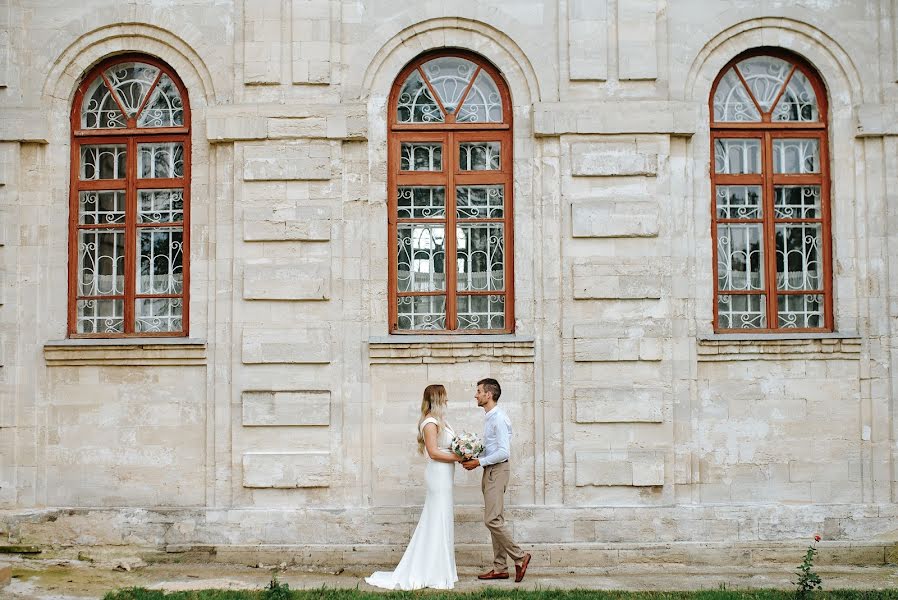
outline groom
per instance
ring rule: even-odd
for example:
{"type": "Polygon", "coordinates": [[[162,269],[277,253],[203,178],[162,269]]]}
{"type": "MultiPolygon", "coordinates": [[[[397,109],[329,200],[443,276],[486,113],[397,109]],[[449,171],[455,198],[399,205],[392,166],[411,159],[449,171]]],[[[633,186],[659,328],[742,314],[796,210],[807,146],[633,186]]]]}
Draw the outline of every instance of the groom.
{"type": "Polygon", "coordinates": [[[504,496],[509,480],[510,470],[508,462],[510,455],[511,422],[503,410],[497,405],[502,390],[497,380],[486,378],[478,381],[475,396],[478,406],[485,410],[484,450],[480,457],[464,462],[463,466],[469,471],[479,466],[483,467],[482,488],[485,504],[484,522],[491,535],[494,554],[494,569],[477,577],[482,580],[509,579],[507,559],[510,556],[514,562],[516,573],[515,582],[523,581],[531,557],[530,553],[524,553],[512,539],[504,518],[504,496]]]}

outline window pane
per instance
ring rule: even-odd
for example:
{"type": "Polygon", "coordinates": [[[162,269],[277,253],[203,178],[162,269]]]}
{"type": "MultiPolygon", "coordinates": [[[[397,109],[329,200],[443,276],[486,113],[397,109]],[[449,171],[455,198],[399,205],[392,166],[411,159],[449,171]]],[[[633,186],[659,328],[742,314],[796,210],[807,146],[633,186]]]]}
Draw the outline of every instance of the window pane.
{"type": "Polygon", "coordinates": [[[445,296],[407,296],[398,298],[398,330],[437,330],[446,328],[445,303],[445,296]]]}
{"type": "Polygon", "coordinates": [[[820,120],[816,94],[809,80],[800,70],[796,70],[789,82],[786,89],[773,112],[773,121],[799,121],[803,122],[820,120]]]}
{"type": "Polygon", "coordinates": [[[717,217],[721,219],[762,219],[761,186],[716,186],[717,217]]]}
{"type": "Polygon", "coordinates": [[[477,65],[463,57],[438,57],[422,64],[422,70],[439,98],[441,103],[448,113],[454,113],[457,109],[463,94],[477,69],[477,65]]]}
{"type": "Polygon", "coordinates": [[[503,122],[503,108],[500,94],[496,83],[486,71],[481,70],[469,92],[462,107],[458,110],[457,122],[464,123],[503,122]]]}
{"type": "Polygon", "coordinates": [[[445,290],[445,229],[443,225],[413,224],[398,226],[398,257],[397,276],[398,292],[416,291],[434,291],[445,290]]]}
{"type": "Polygon", "coordinates": [[[121,230],[101,229],[103,230],[79,230],[79,296],[118,295],[124,293],[124,274],[125,270],[124,255],[125,231],[121,230]]]}
{"type": "Polygon", "coordinates": [[[727,295],[718,295],[718,327],[724,329],[743,329],[766,328],[766,295],[760,294],[751,294],[727,295]]]}
{"type": "Polygon", "coordinates": [[[85,93],[83,100],[81,112],[81,128],[97,129],[102,128],[124,128],[127,124],[126,119],[119,108],[112,93],[106,85],[102,77],[97,77],[91,84],[85,93]]]}
{"type": "Polygon", "coordinates": [[[719,82],[714,95],[714,120],[720,122],[760,122],[761,118],[756,106],[749,96],[744,86],[733,68],[730,68],[719,82]]]}
{"type": "Polygon", "coordinates": [[[407,186],[398,187],[397,205],[399,219],[412,218],[445,218],[445,189],[439,186],[429,187],[407,186]]]}
{"type": "Polygon", "coordinates": [[[138,144],[138,178],[174,178],[183,177],[183,144],[174,142],[162,142],[150,144],[138,144]]]}
{"type": "Polygon", "coordinates": [[[774,139],[773,144],[773,164],[775,173],[794,174],[820,173],[819,144],[819,139],[774,139]]]}
{"type": "Polygon", "coordinates": [[[457,219],[470,219],[503,218],[504,214],[504,185],[494,185],[492,186],[463,186],[456,188],[457,219]]]}
{"type": "Polygon", "coordinates": [[[126,151],[126,145],[92,145],[81,147],[81,161],[80,178],[84,180],[123,179],[126,173],[125,167],[126,151]]]}
{"type": "Polygon", "coordinates": [[[124,301],[120,299],[105,300],[101,299],[77,300],[77,333],[124,333],[124,322],[123,315],[124,301]]]}
{"type": "Polygon", "coordinates": [[[744,139],[724,138],[715,140],[715,172],[719,174],[756,174],[761,172],[760,149],[760,139],[744,139]]]}
{"type": "Polygon", "coordinates": [[[81,191],[79,195],[79,223],[88,225],[107,224],[123,224],[125,220],[125,191],[81,191]]]}
{"type": "Polygon", "coordinates": [[[479,296],[458,296],[458,329],[505,329],[505,297],[500,295],[479,296]]]}
{"type": "Polygon", "coordinates": [[[723,291],[736,290],[763,290],[763,257],[762,224],[718,224],[717,256],[718,276],[718,289],[723,291]]]}
{"type": "Polygon", "coordinates": [[[135,301],[135,332],[139,333],[150,332],[169,332],[182,330],[182,298],[142,298],[135,301]]]}
{"type": "Polygon", "coordinates": [[[141,105],[143,100],[160,71],[155,67],[142,63],[132,62],[118,64],[106,70],[105,74],[116,93],[122,105],[129,116],[134,116],[141,105]]]}
{"type": "Polygon", "coordinates": [[[457,227],[457,262],[458,276],[457,289],[461,291],[482,290],[504,290],[504,225],[500,223],[485,223],[483,224],[462,224],[457,227]]]}
{"type": "Polygon", "coordinates": [[[139,190],[138,195],[138,223],[144,223],[183,222],[183,189],[165,189],[163,190],[139,190]]]}
{"type": "Polygon", "coordinates": [[[500,170],[500,149],[501,147],[499,142],[471,142],[471,143],[459,143],[459,160],[460,170],[465,171],[500,170]]]}
{"type": "Polygon", "coordinates": [[[401,123],[419,123],[444,122],[444,117],[426,85],[421,78],[417,68],[409,76],[404,83],[399,95],[397,105],[397,121],[401,123]]]}
{"type": "Polygon", "coordinates": [[[400,170],[405,171],[442,171],[442,143],[404,143],[401,144],[400,161],[400,170]]]}
{"type": "Polygon", "coordinates": [[[822,288],[821,279],[823,266],[820,252],[822,247],[821,238],[821,224],[790,223],[790,224],[776,224],[777,280],[777,288],[781,290],[818,290],[822,288]]]}
{"type": "Polygon", "coordinates": [[[821,199],[819,186],[775,186],[775,219],[817,219],[821,217],[821,199]]]}
{"type": "Polygon", "coordinates": [[[138,230],[139,245],[137,290],[137,294],[178,294],[182,293],[183,275],[182,255],[183,243],[183,231],[179,228],[143,228],[138,230]]]}
{"type": "Polygon", "coordinates": [[[823,328],[823,314],[824,296],[817,294],[810,295],[778,295],[778,322],[780,328],[823,328]]]}
{"type": "Polygon", "coordinates": [[[150,99],[138,119],[137,123],[138,127],[167,127],[183,125],[183,106],[181,96],[174,82],[166,75],[162,75],[150,99]]]}
{"type": "Polygon", "coordinates": [[[739,62],[737,66],[753,95],[764,112],[768,112],[783,86],[784,82],[792,68],[791,64],[779,58],[768,56],[755,56],[739,62]]]}

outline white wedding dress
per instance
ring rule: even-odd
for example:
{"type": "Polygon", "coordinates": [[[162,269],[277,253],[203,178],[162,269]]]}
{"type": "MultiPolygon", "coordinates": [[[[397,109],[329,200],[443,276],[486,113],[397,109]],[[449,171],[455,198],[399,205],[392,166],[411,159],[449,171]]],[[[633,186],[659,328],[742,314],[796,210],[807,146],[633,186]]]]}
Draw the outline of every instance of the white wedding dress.
{"type": "MultiPolygon", "coordinates": [[[[453,481],[455,464],[431,460],[425,449],[426,463],[425,473],[426,485],[426,498],[418,524],[402,558],[393,572],[375,572],[364,580],[371,585],[392,590],[414,590],[422,588],[451,589],[458,580],[454,549],[454,518],[453,481]]],[[[437,443],[440,450],[449,452],[454,433],[447,424],[438,434],[437,443]]],[[[421,423],[422,430],[427,423],[437,424],[436,419],[429,417],[421,423]]]]}

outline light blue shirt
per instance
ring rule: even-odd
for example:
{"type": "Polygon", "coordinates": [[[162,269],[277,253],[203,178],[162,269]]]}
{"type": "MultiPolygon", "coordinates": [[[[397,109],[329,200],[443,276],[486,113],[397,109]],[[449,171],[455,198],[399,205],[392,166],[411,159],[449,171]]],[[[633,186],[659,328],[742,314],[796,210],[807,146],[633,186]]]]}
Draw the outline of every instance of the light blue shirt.
{"type": "Polygon", "coordinates": [[[510,420],[502,409],[497,406],[486,414],[484,433],[484,451],[479,460],[481,466],[488,466],[508,460],[510,456],[510,442],[512,434],[512,429],[510,420]]]}

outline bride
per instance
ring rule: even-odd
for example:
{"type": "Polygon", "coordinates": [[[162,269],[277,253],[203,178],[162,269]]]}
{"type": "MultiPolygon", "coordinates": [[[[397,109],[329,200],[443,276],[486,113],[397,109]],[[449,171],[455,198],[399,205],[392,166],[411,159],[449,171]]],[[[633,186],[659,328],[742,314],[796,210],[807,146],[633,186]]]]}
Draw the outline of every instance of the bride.
{"type": "Polygon", "coordinates": [[[412,590],[423,588],[451,589],[458,580],[454,552],[454,518],[453,489],[454,463],[463,460],[448,450],[455,433],[445,421],[445,411],[447,404],[447,393],[443,385],[430,385],[424,390],[418,427],[418,451],[426,457],[425,477],[427,493],[422,513],[414,533],[402,558],[393,572],[375,572],[364,580],[369,584],[387,589],[412,590]]]}

